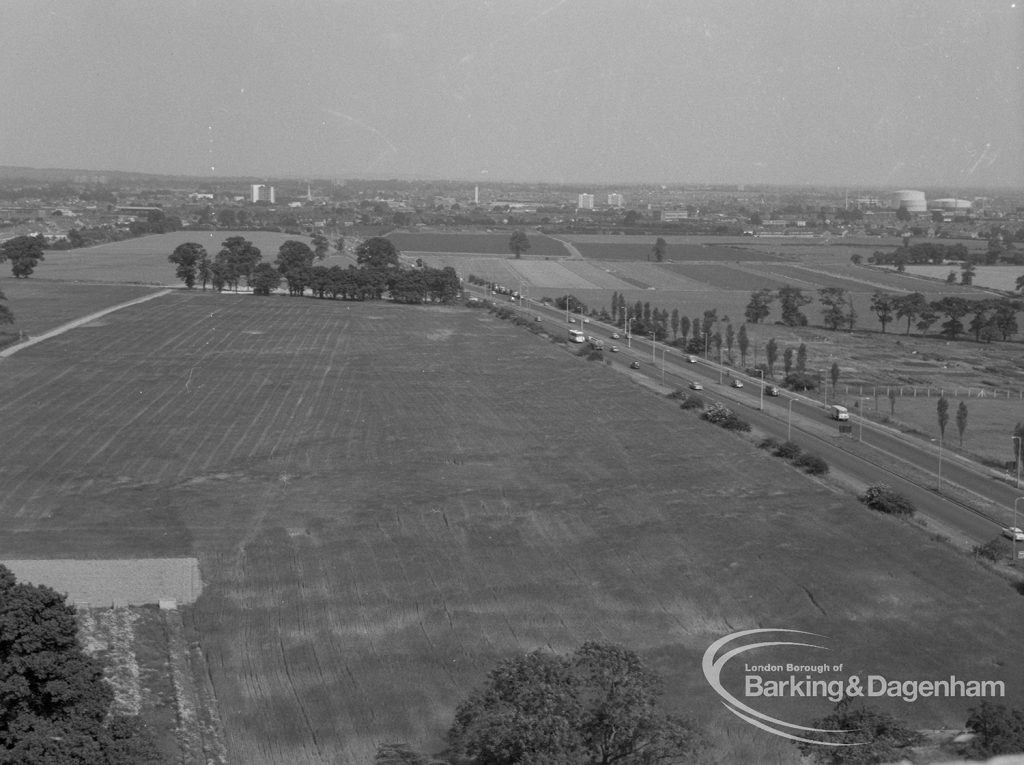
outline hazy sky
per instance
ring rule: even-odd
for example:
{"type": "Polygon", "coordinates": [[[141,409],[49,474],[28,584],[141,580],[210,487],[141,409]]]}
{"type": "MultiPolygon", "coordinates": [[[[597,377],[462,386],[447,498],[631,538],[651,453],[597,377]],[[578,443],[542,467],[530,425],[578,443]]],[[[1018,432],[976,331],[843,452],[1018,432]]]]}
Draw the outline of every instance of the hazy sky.
{"type": "Polygon", "coordinates": [[[303,0],[0,0],[0,164],[182,174],[600,182],[821,183],[875,187],[1024,185],[1024,0],[303,0]]]}

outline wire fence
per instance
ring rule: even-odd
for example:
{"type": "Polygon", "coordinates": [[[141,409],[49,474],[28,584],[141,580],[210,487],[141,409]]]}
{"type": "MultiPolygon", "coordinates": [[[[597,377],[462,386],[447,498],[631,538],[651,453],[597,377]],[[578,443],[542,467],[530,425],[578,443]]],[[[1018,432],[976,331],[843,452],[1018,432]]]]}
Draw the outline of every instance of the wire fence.
{"type": "Polygon", "coordinates": [[[1016,390],[981,387],[953,387],[949,388],[917,386],[895,386],[847,385],[839,384],[845,395],[852,395],[885,398],[889,398],[893,396],[901,398],[938,398],[944,396],[950,398],[970,398],[1000,400],[1024,400],[1024,391],[1016,390]]]}

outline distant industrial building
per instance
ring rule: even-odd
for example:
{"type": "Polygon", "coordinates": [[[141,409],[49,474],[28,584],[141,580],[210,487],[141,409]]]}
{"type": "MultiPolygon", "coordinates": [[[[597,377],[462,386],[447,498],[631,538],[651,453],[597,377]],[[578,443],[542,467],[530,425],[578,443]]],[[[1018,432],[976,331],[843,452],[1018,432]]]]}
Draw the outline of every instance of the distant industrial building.
{"type": "Polygon", "coordinates": [[[660,211],[660,220],[663,222],[676,222],[676,221],[689,219],[689,212],[685,209],[677,209],[673,210],[664,210],[660,211]]]}
{"type": "Polygon", "coordinates": [[[609,193],[607,197],[607,203],[609,207],[622,208],[624,205],[624,198],[622,194],[618,193],[609,193]]]}
{"type": "Polygon", "coordinates": [[[275,204],[275,187],[262,184],[252,184],[251,189],[251,202],[256,203],[262,201],[268,202],[271,204],[275,204]]]}
{"type": "Polygon", "coordinates": [[[595,203],[595,196],[592,194],[582,193],[578,195],[578,208],[581,209],[593,210],[595,203]]]}
{"type": "Polygon", "coordinates": [[[931,202],[931,209],[943,211],[943,212],[968,211],[972,209],[972,201],[953,198],[943,198],[941,199],[936,199],[931,202]]]}
{"type": "Polygon", "coordinates": [[[893,193],[892,199],[893,205],[896,209],[904,209],[909,212],[927,212],[927,205],[925,192],[914,190],[900,190],[893,193]]]}

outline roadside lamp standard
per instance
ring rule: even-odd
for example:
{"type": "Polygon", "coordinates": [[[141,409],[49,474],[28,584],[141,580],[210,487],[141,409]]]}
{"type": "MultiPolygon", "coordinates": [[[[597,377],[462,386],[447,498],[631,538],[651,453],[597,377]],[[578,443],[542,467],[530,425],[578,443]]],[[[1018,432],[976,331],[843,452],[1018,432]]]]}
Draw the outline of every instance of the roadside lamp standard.
{"type": "Polygon", "coordinates": [[[797,400],[794,398],[790,398],[788,405],[787,430],[787,441],[791,441],[791,423],[792,411],[793,403],[797,400]]]}
{"type": "Polygon", "coordinates": [[[718,363],[719,375],[719,385],[723,384],[723,373],[724,371],[722,353],[722,348],[719,344],[719,359],[718,363]]]}
{"type": "Polygon", "coordinates": [[[703,331],[704,339],[704,347],[705,345],[704,356],[706,360],[708,357],[708,340],[709,336],[707,331],[705,330],[703,331]]]}
{"type": "Polygon", "coordinates": [[[759,411],[764,411],[764,392],[765,388],[764,377],[764,369],[757,369],[761,379],[761,383],[759,405],[759,411]]]}
{"type": "Polygon", "coordinates": [[[1017,503],[1024,500],[1024,497],[1019,497],[1014,500],[1013,525],[1011,532],[1011,549],[1012,561],[1015,566],[1016,562],[1017,556],[1016,547],[1017,521],[1018,523],[1017,514],[1017,503]]]}
{"type": "Polygon", "coordinates": [[[656,364],[656,330],[652,328],[651,332],[652,340],[652,365],[656,364]]]}
{"type": "Polygon", "coordinates": [[[628,317],[626,320],[626,328],[627,348],[631,348],[631,330],[632,322],[636,319],[633,317],[628,317]]]}
{"type": "Polygon", "coordinates": [[[1021,436],[1012,436],[1011,439],[1015,444],[1016,482],[1016,488],[1020,490],[1021,464],[1021,436]]]}

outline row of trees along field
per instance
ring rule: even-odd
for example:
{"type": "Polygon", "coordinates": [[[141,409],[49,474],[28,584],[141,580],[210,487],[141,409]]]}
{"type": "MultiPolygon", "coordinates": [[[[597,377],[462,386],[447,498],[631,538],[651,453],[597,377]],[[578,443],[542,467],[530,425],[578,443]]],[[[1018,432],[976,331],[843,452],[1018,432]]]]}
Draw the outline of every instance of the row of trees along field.
{"type": "Polygon", "coordinates": [[[368,238],[356,247],[357,265],[347,267],[318,265],[316,261],[325,259],[327,253],[326,240],[314,250],[303,242],[290,240],[281,245],[273,264],[263,262],[260,250],[242,236],[234,236],[224,241],[221,249],[212,259],[202,245],[190,242],[179,245],[168,258],[176,267],[176,275],[190,290],[198,284],[205,290],[208,284],[215,290],[237,289],[242,282],[257,295],[269,295],[284,283],[291,296],[303,296],[308,291],[317,298],[356,300],[381,299],[386,292],[393,301],[407,303],[448,302],[458,297],[461,291],[459,278],[452,267],[437,269],[427,267],[419,260],[414,268],[402,267],[400,254],[391,241],[383,237],[368,238]]]}
{"type": "MultiPolygon", "coordinates": [[[[1019,331],[1017,313],[1024,308],[1022,301],[1007,297],[971,299],[951,295],[929,302],[924,294],[917,292],[906,294],[879,291],[872,294],[870,306],[884,333],[888,325],[897,320],[906,320],[906,334],[910,334],[912,325],[924,335],[942,318],[940,335],[954,341],[969,330],[977,342],[1007,341],[1019,331]],[[966,327],[962,320],[968,316],[972,317],[966,327]]],[[[745,318],[751,323],[760,323],[770,316],[772,302],[779,301],[781,323],[787,326],[807,326],[808,320],[802,309],[814,300],[799,288],[785,287],[775,291],[764,289],[754,291],[745,310],[745,318]]],[[[817,291],[822,310],[823,325],[830,330],[855,329],[858,317],[851,296],[844,288],[828,287],[817,291]]]]}
{"type": "Polygon", "coordinates": [[[48,587],[19,583],[11,571],[0,564],[0,765],[144,765],[164,762],[145,723],[139,717],[111,713],[113,691],[104,678],[102,665],[83,651],[78,642],[75,609],[67,605],[64,597],[48,587]]]}

